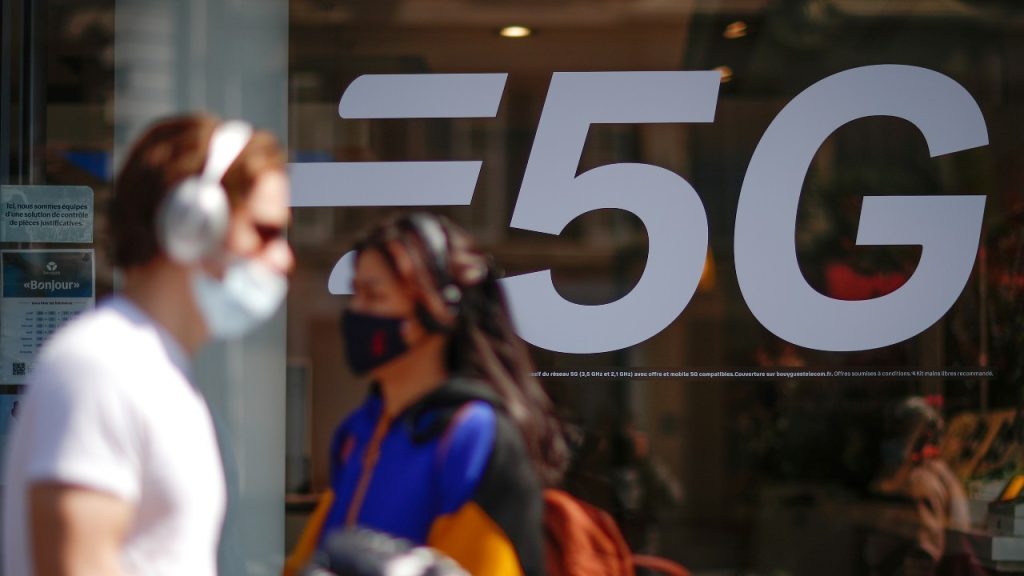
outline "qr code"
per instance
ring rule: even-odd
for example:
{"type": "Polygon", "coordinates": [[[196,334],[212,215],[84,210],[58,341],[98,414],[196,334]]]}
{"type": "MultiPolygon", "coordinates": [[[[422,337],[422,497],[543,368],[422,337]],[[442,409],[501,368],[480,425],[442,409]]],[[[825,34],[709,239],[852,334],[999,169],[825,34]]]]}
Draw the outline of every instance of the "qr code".
{"type": "Polygon", "coordinates": [[[26,362],[12,362],[12,372],[13,376],[22,376],[26,375],[26,362]]]}

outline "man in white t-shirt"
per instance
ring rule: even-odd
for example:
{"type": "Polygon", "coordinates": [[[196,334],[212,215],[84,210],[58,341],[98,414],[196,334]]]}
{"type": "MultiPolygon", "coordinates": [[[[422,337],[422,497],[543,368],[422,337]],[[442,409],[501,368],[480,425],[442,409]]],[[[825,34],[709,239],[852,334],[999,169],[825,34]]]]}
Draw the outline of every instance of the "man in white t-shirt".
{"type": "Polygon", "coordinates": [[[272,316],[284,298],[294,258],[283,234],[290,217],[285,155],[272,136],[240,122],[223,122],[208,116],[184,116],[163,121],[150,128],[133,147],[116,182],[111,211],[114,262],[124,272],[124,290],[67,325],[51,338],[33,365],[8,448],[3,493],[4,576],[97,574],[210,576],[216,574],[217,546],[225,510],[225,485],[214,425],[204,399],[190,380],[190,358],[211,338],[235,338],[272,316]]]}

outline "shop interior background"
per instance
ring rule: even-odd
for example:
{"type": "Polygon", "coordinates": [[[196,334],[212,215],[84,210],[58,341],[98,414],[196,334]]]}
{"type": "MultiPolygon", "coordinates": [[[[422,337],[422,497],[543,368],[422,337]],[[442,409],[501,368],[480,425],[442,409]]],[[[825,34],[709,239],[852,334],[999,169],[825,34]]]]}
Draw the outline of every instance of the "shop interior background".
{"type": "MultiPolygon", "coordinates": [[[[642,222],[624,211],[603,210],[579,216],[557,237],[510,229],[510,220],[553,72],[577,71],[718,70],[722,80],[714,122],[705,124],[592,125],[577,173],[615,162],[643,162],[672,170],[694,186],[708,214],[710,250],[699,288],[683,313],[652,339],[621,351],[589,355],[559,354],[532,347],[538,369],[553,372],[754,369],[758,368],[933,371],[986,368],[991,378],[543,378],[580,442],[581,459],[572,482],[586,497],[615,510],[634,543],[704,574],[863,574],[863,532],[875,520],[857,512],[878,501],[870,489],[878,468],[885,410],[908,396],[921,395],[940,405],[949,431],[942,452],[967,487],[976,527],[987,530],[988,503],[1024,465],[1021,420],[1024,330],[1022,240],[1024,10],[1011,0],[725,0],[709,3],[668,0],[292,0],[288,3],[197,1],[171,3],[49,0],[35,41],[46,45],[42,62],[21,58],[16,23],[25,2],[3,3],[2,184],[86,185],[94,190],[97,297],[112,291],[117,280],[106,256],[104,218],[118,146],[152,111],[205,104],[223,114],[252,110],[229,104],[262,94],[258,78],[282,71],[278,109],[252,118],[286,135],[292,161],[484,160],[471,205],[438,209],[474,232],[508,275],[551,268],[558,292],[576,303],[601,305],[630,291],[646,264],[647,238],[642,222]],[[818,291],[841,298],[864,299],[891,292],[906,280],[921,256],[915,247],[853,247],[861,199],[866,194],[985,194],[987,203],[979,253],[970,281],[951,310],[930,330],[894,346],[859,353],[828,353],[792,346],[761,327],[740,295],[732,259],[736,204],[749,159],[769,123],[798,93],[831,74],[869,64],[907,64],[935,70],[962,84],[981,107],[988,128],[989,146],[931,159],[917,129],[892,117],[860,120],[835,132],[816,155],[803,189],[796,238],[803,274],[818,291]],[[341,120],[338,98],[363,73],[505,72],[509,77],[496,118],[444,120],[341,120]],[[241,13],[277,22],[281,44],[263,46],[248,55],[226,51],[211,57],[244,62],[246,76],[228,89],[209,68],[202,79],[185,78],[182,71],[208,57],[209,45],[189,41],[232,25],[224,16],[241,13]],[[638,492],[638,446],[658,463],[659,477],[638,492]],[[123,68],[129,49],[160,66],[123,68]],[[528,38],[502,37],[503,26],[529,26],[528,38]],[[37,68],[33,86],[18,83],[28,62],[37,68]],[[133,108],[166,96],[170,101],[149,109],[133,108]]],[[[327,444],[333,427],[367,390],[345,370],[337,321],[346,299],[327,292],[329,274],[361,229],[394,208],[296,208],[290,237],[299,261],[281,328],[287,343],[271,338],[249,350],[276,350],[287,367],[261,396],[271,409],[233,408],[235,421],[268,427],[284,446],[265,470],[282,481],[260,489],[282,493],[286,513],[261,520],[279,527],[252,540],[266,542],[267,559],[247,563],[247,573],[272,573],[327,481],[327,444]]],[[[245,381],[217,395],[242,398],[245,381]]],[[[18,385],[0,383],[6,397],[20,393],[18,385]]],[[[229,350],[216,352],[229,364],[239,359],[229,350]]],[[[250,444],[238,460],[260,452],[250,444]]],[[[48,247],[4,244],[3,249],[48,247]]]]}

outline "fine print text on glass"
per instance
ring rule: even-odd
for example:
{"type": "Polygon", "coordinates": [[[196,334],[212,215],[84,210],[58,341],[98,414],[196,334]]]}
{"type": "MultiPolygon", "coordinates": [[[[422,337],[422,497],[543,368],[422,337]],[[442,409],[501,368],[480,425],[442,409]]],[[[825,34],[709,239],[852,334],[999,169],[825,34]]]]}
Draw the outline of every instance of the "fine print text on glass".
{"type": "Polygon", "coordinates": [[[685,378],[704,379],[725,378],[736,379],[759,378],[950,378],[990,378],[995,375],[990,368],[965,368],[959,367],[942,369],[867,369],[853,368],[831,369],[713,369],[680,370],[676,369],[646,369],[574,370],[557,369],[539,370],[533,373],[534,377],[547,378],[612,379],[632,378],[637,379],[685,378]]]}

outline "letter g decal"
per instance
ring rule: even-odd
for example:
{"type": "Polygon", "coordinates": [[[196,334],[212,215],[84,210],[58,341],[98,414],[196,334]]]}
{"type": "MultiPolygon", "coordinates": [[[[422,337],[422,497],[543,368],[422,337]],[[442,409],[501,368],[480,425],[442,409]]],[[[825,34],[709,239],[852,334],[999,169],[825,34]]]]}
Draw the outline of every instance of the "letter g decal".
{"type": "Polygon", "coordinates": [[[798,266],[795,242],[796,217],[802,185],[815,153],[830,134],[849,121],[872,116],[890,116],[908,120],[922,132],[932,157],[988,145],[987,131],[979,106],[964,88],[943,74],[917,67],[881,64],[844,71],[816,83],[791,101],[773,121],[755,150],[743,184],[737,210],[734,247],[737,277],[744,298],[757,319],[775,335],[803,347],[832,351],[858,351],[892,345],[919,334],[941,318],[956,301],[969,278],[976,257],[985,206],[985,196],[865,196],[857,238],[858,245],[921,245],[923,253],[917,269],[907,283],[888,295],[865,301],[840,301],[821,294],[808,285],[798,266]]]}

